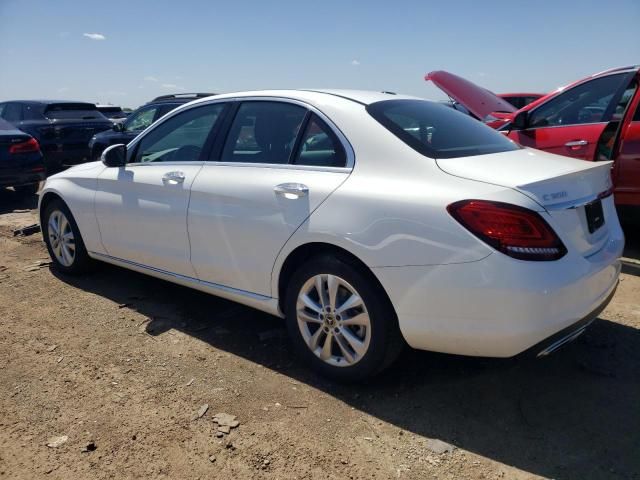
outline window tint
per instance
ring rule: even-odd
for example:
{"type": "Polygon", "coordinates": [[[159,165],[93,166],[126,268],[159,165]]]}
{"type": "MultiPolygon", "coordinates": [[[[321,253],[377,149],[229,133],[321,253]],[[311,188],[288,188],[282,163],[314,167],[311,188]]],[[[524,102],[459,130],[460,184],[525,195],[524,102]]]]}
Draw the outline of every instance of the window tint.
{"type": "Polygon", "coordinates": [[[422,154],[432,158],[452,158],[510,151],[520,149],[517,145],[496,131],[471,117],[440,104],[418,100],[387,100],[369,105],[366,110],[379,122],[405,143],[422,154]]]}
{"type": "Polygon", "coordinates": [[[163,104],[158,107],[159,109],[158,113],[157,118],[159,118],[163,116],[167,113],[173,110],[182,104],[163,104]]]}
{"type": "Polygon", "coordinates": [[[640,102],[637,107],[633,118],[632,121],[640,121],[640,102]]]}
{"type": "Polygon", "coordinates": [[[4,118],[4,116],[3,115],[6,108],[7,103],[4,103],[0,104],[0,118],[4,118]]]}
{"type": "Polygon", "coordinates": [[[44,112],[45,117],[52,119],[72,119],[95,120],[103,120],[107,119],[97,110],[96,104],[80,103],[58,103],[47,105],[44,112]]]}
{"type": "Polygon", "coordinates": [[[17,122],[22,120],[22,106],[18,103],[8,103],[5,108],[3,114],[4,119],[10,122],[17,122]]]}
{"type": "Polygon", "coordinates": [[[154,119],[157,108],[155,105],[151,107],[145,108],[139,110],[131,115],[125,123],[124,130],[127,131],[139,131],[145,129],[152,124],[154,119]]]}
{"type": "Polygon", "coordinates": [[[134,162],[159,162],[196,161],[200,160],[200,154],[211,131],[224,108],[224,104],[214,104],[188,109],[163,122],[146,135],[140,142],[136,151],[134,162]]]}
{"type": "Polygon", "coordinates": [[[613,112],[612,119],[614,121],[620,121],[623,117],[629,103],[633,97],[637,87],[637,83],[634,81],[627,87],[621,96],[617,103],[613,112]]]}
{"type": "Polygon", "coordinates": [[[298,132],[307,112],[305,108],[287,103],[261,101],[257,102],[245,102],[240,105],[229,132],[222,154],[221,161],[226,162],[243,162],[284,164],[288,163],[298,132]]]}
{"type": "Polygon", "coordinates": [[[346,156],[342,145],[326,123],[315,115],[312,115],[303,135],[296,155],[292,163],[302,165],[333,167],[344,167],[346,163],[346,156]]]}
{"type": "Polygon", "coordinates": [[[628,74],[611,75],[585,82],[557,96],[533,111],[530,117],[530,127],[558,126],[591,123],[605,122],[610,120],[611,113],[608,108],[614,96],[628,78],[628,74]]]}

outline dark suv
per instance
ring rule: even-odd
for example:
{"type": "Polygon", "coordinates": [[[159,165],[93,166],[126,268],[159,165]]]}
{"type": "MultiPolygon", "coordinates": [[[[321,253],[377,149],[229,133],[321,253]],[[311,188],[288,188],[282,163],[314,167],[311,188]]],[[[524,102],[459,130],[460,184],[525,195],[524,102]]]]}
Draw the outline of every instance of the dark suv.
{"type": "Polygon", "coordinates": [[[98,111],[96,105],[91,103],[70,101],[38,100],[29,100],[25,101],[10,101],[0,103],[0,117],[19,129],[36,139],[44,156],[47,173],[51,173],[61,169],[65,166],[89,161],[89,152],[88,143],[90,138],[98,132],[112,128],[112,123],[98,111]]]}
{"type": "Polygon", "coordinates": [[[112,129],[107,131],[102,132],[96,135],[90,140],[89,145],[92,160],[99,160],[104,149],[111,145],[118,144],[127,144],[155,121],[167,113],[181,105],[199,98],[203,98],[216,95],[212,93],[183,93],[181,94],[164,95],[156,98],[132,112],[124,122],[113,125],[112,129]]]}

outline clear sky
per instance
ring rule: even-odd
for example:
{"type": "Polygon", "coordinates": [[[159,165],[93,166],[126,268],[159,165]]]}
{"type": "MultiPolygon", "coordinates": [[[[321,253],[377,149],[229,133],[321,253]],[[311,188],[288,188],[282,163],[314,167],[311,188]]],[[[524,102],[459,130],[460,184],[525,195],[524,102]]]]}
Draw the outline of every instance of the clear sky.
{"type": "Polygon", "coordinates": [[[441,68],[463,76],[494,91],[546,91],[609,67],[640,63],[640,0],[507,1],[475,0],[356,1],[182,0],[0,0],[0,99],[55,98],[108,102],[134,107],[160,94],[184,91],[222,92],[269,88],[348,88],[388,90],[431,98],[442,98],[440,92],[423,81],[424,73],[441,68]]]}

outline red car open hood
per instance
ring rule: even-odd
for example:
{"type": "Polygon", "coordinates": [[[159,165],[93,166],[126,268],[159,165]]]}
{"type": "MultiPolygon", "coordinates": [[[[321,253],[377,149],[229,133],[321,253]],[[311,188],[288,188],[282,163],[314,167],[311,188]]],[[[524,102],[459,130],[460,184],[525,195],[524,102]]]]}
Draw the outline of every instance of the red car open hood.
{"type": "Polygon", "coordinates": [[[518,111],[515,107],[505,100],[499,97],[492,92],[473,83],[465,79],[445,71],[436,71],[428,73],[425,77],[425,81],[431,81],[446,94],[465,107],[475,116],[481,120],[485,120],[490,113],[499,112],[506,114],[510,114],[518,111]]]}

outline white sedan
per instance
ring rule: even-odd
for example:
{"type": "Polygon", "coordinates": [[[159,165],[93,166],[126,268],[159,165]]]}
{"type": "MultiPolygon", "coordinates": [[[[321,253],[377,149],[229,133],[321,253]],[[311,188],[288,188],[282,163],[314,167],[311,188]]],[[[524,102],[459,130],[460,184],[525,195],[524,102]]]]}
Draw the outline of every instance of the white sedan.
{"type": "Polygon", "coordinates": [[[233,300],[285,318],[297,352],[321,373],[344,381],[369,377],[392,363],[406,343],[414,348],[474,356],[512,357],[526,350],[543,356],[579,334],[609,302],[617,285],[624,239],[611,196],[610,163],[580,161],[523,148],[472,118],[439,104],[384,92],[299,90],[234,93],[197,100],[170,112],[127,145],[109,147],[101,161],[80,165],[49,178],[40,196],[40,216],[44,238],[56,269],[68,274],[84,272],[94,260],[104,261],[233,300]]]}

